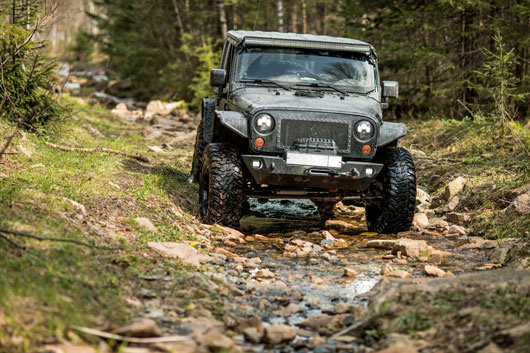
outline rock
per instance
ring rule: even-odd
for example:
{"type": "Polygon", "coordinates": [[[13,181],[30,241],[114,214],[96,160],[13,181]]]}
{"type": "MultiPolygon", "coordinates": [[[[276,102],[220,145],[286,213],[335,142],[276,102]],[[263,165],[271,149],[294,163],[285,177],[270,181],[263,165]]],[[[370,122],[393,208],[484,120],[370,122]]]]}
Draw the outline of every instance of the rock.
{"type": "Polygon", "coordinates": [[[416,353],[418,352],[417,348],[413,345],[409,343],[399,342],[392,344],[388,347],[382,350],[377,351],[376,353],[416,353]]]}
{"type": "Polygon", "coordinates": [[[145,228],[150,231],[155,232],[157,231],[157,229],[149,219],[144,217],[137,217],[136,219],[135,217],[135,222],[140,226],[145,228]]]}
{"type": "Polygon", "coordinates": [[[221,248],[216,248],[214,252],[214,253],[226,256],[226,258],[234,260],[236,262],[244,263],[248,259],[239,256],[225,249],[221,248]]]}
{"type": "Polygon", "coordinates": [[[520,195],[507,207],[506,212],[508,214],[513,214],[530,215],[530,190],[529,190],[525,193],[520,195]]]}
{"type": "Polygon", "coordinates": [[[392,253],[396,255],[399,251],[403,255],[409,257],[418,257],[422,255],[430,253],[433,247],[428,246],[424,240],[416,240],[404,238],[397,240],[397,241],[392,248],[392,253]]]}
{"type": "Polygon", "coordinates": [[[64,200],[70,203],[74,206],[76,210],[84,216],[87,216],[87,212],[85,206],[73,200],[63,197],[64,200]]]}
{"type": "Polygon", "coordinates": [[[348,246],[347,240],[346,242],[344,239],[339,239],[338,238],[335,244],[338,247],[344,247],[348,246]]]}
{"type": "Polygon", "coordinates": [[[329,231],[325,230],[323,231],[322,232],[322,240],[326,240],[334,242],[337,240],[329,231]]]}
{"type": "Polygon", "coordinates": [[[235,343],[227,336],[223,334],[217,329],[212,329],[205,334],[198,336],[198,342],[202,344],[207,346],[210,350],[210,351],[215,353],[223,351],[232,351],[235,347],[235,343]]]}
{"type": "Polygon", "coordinates": [[[225,234],[231,237],[228,238],[231,239],[236,239],[234,238],[240,239],[244,239],[245,237],[245,235],[237,230],[229,227],[217,225],[216,224],[215,229],[219,229],[225,234]]]}
{"type": "Polygon", "coordinates": [[[161,147],[157,146],[147,146],[148,149],[154,152],[159,153],[163,153],[165,152],[161,147]]]}
{"type": "Polygon", "coordinates": [[[422,228],[428,227],[430,225],[429,220],[426,214],[424,213],[417,213],[414,215],[413,224],[414,224],[419,227],[422,228]]]}
{"type": "Polygon", "coordinates": [[[243,328],[243,333],[245,340],[256,344],[262,341],[263,336],[263,332],[261,332],[255,327],[248,327],[244,329],[243,328]]]}
{"type": "Polygon", "coordinates": [[[327,326],[331,321],[333,317],[327,314],[318,314],[310,317],[304,321],[296,325],[305,328],[310,328],[314,330],[318,330],[319,328],[327,326]]]}
{"type": "Polygon", "coordinates": [[[358,232],[359,228],[350,223],[340,220],[327,220],[325,224],[326,227],[329,228],[335,229],[342,233],[353,233],[358,232]]]}
{"type": "Polygon", "coordinates": [[[441,277],[445,277],[447,274],[446,272],[435,266],[431,265],[425,265],[424,268],[425,272],[430,275],[435,276],[441,277]]]}
{"type": "Polygon", "coordinates": [[[466,223],[470,221],[470,215],[465,213],[462,213],[450,212],[445,214],[446,219],[450,222],[461,225],[466,223]]]}
{"type": "Polygon", "coordinates": [[[283,324],[275,324],[265,328],[265,338],[268,344],[273,345],[279,344],[283,342],[287,342],[293,340],[296,335],[296,331],[291,326],[283,324]]]}
{"type": "Polygon", "coordinates": [[[146,112],[158,114],[162,112],[163,113],[165,109],[164,103],[163,102],[159,100],[157,100],[149,102],[146,108],[146,112]]]}
{"type": "Polygon", "coordinates": [[[332,313],[337,315],[338,314],[343,314],[352,312],[354,308],[354,304],[340,303],[334,306],[332,310],[332,313]]]}
{"type": "Polygon", "coordinates": [[[373,248],[380,249],[388,250],[392,249],[397,242],[397,240],[377,239],[375,240],[371,240],[367,242],[366,242],[365,246],[369,248],[373,248]]]}
{"type": "Polygon", "coordinates": [[[150,248],[163,256],[177,258],[181,259],[184,263],[196,266],[199,266],[200,263],[198,253],[196,249],[186,244],[173,242],[148,242],[147,245],[150,248]]]}
{"type": "Polygon", "coordinates": [[[393,270],[394,272],[394,268],[388,263],[384,265],[381,271],[381,275],[386,275],[392,272],[393,270]]]}
{"type": "Polygon", "coordinates": [[[463,177],[459,176],[459,177],[450,182],[445,188],[444,197],[445,200],[448,201],[457,194],[462,191],[465,185],[466,181],[463,177]]]}
{"type": "Polygon", "coordinates": [[[268,279],[273,278],[275,277],[274,273],[267,269],[263,269],[256,272],[255,277],[257,279],[263,279],[261,278],[268,279]]]}
{"type": "Polygon", "coordinates": [[[431,227],[439,229],[444,229],[448,227],[448,222],[441,218],[436,217],[428,220],[429,222],[429,227],[431,227]]]}
{"type": "Polygon", "coordinates": [[[416,205],[422,204],[423,203],[427,203],[431,201],[431,198],[429,194],[423,190],[419,188],[417,188],[416,191],[416,205]]]}
{"type": "Polygon", "coordinates": [[[514,258],[515,258],[518,251],[518,248],[516,244],[511,244],[504,246],[500,247],[493,251],[489,257],[489,259],[491,262],[503,265],[508,263],[514,258]]]}
{"type": "Polygon", "coordinates": [[[343,273],[342,277],[354,278],[357,277],[358,274],[357,273],[354,269],[349,268],[345,268],[343,273]]]}
{"type": "Polygon", "coordinates": [[[491,249],[499,247],[497,241],[493,240],[489,240],[479,237],[469,237],[468,242],[470,242],[459,247],[457,248],[460,249],[491,249]]]}
{"type": "Polygon", "coordinates": [[[429,209],[431,205],[431,198],[429,194],[428,194],[424,191],[418,188],[417,187],[416,194],[416,211],[417,213],[421,213],[425,212],[425,210],[429,209]]]}
{"type": "Polygon", "coordinates": [[[458,206],[460,202],[460,198],[457,196],[453,196],[446,205],[442,207],[442,212],[446,213],[449,212],[454,211],[458,206]]]}
{"type": "Polygon", "coordinates": [[[162,136],[163,135],[161,131],[155,131],[151,133],[144,137],[145,140],[150,140],[158,138],[162,136]]]}
{"type": "Polygon", "coordinates": [[[155,321],[151,319],[141,318],[143,319],[138,319],[127,325],[119,328],[116,333],[123,336],[136,337],[157,337],[161,336],[161,332],[157,325],[155,321]]]}
{"type": "Polygon", "coordinates": [[[287,317],[299,311],[300,311],[300,306],[296,304],[292,303],[290,303],[290,304],[286,306],[272,312],[273,315],[284,317],[287,317]]]}
{"type": "Polygon", "coordinates": [[[312,347],[325,344],[326,342],[327,341],[323,338],[319,336],[317,336],[315,337],[309,341],[308,346],[311,347],[312,347]]]}
{"type": "Polygon", "coordinates": [[[394,270],[386,274],[385,275],[385,276],[397,278],[403,279],[405,278],[409,278],[411,277],[411,273],[409,273],[409,272],[397,269],[394,270]]]}
{"type": "Polygon", "coordinates": [[[457,225],[451,225],[448,229],[448,233],[451,234],[457,234],[461,236],[467,235],[468,233],[464,227],[457,225]]]}

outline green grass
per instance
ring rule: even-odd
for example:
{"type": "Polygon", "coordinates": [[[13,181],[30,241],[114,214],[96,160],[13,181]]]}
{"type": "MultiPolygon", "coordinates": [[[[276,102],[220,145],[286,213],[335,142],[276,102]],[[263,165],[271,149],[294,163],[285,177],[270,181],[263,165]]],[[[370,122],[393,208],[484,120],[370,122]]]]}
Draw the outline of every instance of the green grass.
{"type": "MultiPolygon", "coordinates": [[[[168,211],[177,206],[183,212],[194,213],[194,195],[197,190],[184,183],[189,169],[190,149],[173,151],[161,160],[147,149],[141,133],[141,127],[124,124],[105,110],[78,105],[67,99],[77,112],[71,119],[56,122],[48,127],[47,135],[18,133],[10,149],[19,153],[5,156],[0,163],[0,228],[22,231],[41,236],[73,239],[100,245],[123,246],[121,251],[94,250],[67,243],[43,242],[15,237],[9,237],[27,249],[16,248],[0,238],[0,352],[32,352],[40,345],[66,336],[73,325],[100,325],[125,322],[132,314],[125,304],[124,298],[134,294],[139,273],[148,273],[154,268],[163,268],[165,274],[176,275],[187,269],[177,262],[148,258],[143,255],[146,241],[165,241],[194,240],[194,232],[184,226],[189,222],[168,211]],[[149,156],[151,163],[146,165],[120,155],[104,153],[64,152],[47,146],[46,142],[75,147],[104,147],[149,156]],[[157,225],[158,233],[149,232],[139,228],[132,220],[139,216],[148,217],[157,225]],[[77,201],[86,207],[88,215],[83,218],[66,198],[77,201]],[[120,189],[112,186],[110,182],[119,185],[120,189]]],[[[16,128],[3,121],[0,126],[0,141],[4,141],[16,128]]]]}
{"type": "Polygon", "coordinates": [[[505,135],[501,136],[499,125],[483,121],[433,119],[425,121],[408,121],[409,135],[400,143],[406,147],[422,151],[437,160],[434,164],[421,160],[419,165],[428,164],[418,171],[418,185],[425,188],[434,197],[441,195],[447,183],[459,176],[465,177],[467,181],[466,187],[460,196],[461,201],[457,211],[472,213],[472,225],[476,233],[494,239],[513,237],[529,237],[530,217],[516,214],[508,215],[503,212],[513,199],[530,188],[530,129],[524,127],[519,123],[510,123],[511,129],[506,129],[505,135]]]}

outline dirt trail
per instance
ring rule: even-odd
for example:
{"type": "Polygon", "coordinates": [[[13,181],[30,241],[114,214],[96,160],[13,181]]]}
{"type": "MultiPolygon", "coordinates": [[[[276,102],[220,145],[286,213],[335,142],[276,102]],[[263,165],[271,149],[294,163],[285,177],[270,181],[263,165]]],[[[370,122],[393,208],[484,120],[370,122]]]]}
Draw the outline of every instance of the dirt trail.
{"type": "MultiPolygon", "coordinates": [[[[226,303],[229,314],[227,320],[237,332],[245,329],[245,318],[255,316],[266,326],[277,324],[286,324],[298,329],[297,334],[291,344],[279,347],[250,344],[248,334],[235,336],[245,347],[255,351],[287,352],[304,351],[332,352],[358,348],[359,342],[325,341],[329,336],[358,321],[359,308],[366,305],[369,292],[381,279],[383,270],[387,264],[406,273],[410,277],[421,280],[427,276],[423,266],[431,264],[428,259],[408,259],[404,256],[393,255],[391,251],[365,247],[368,240],[379,239],[396,240],[396,235],[383,236],[366,232],[362,210],[357,208],[343,208],[336,210],[334,219],[348,224],[348,235],[337,231],[334,226],[326,227],[323,221],[316,215],[316,208],[309,202],[282,200],[276,200],[265,204],[252,203],[252,215],[242,220],[242,229],[247,235],[243,244],[223,247],[243,258],[225,263],[221,276],[229,283],[233,283],[240,291],[240,295],[229,298],[226,303]],[[327,231],[332,231],[335,241],[322,240],[327,231]],[[350,278],[344,272],[353,270],[350,278]]],[[[455,273],[468,271],[486,262],[488,257],[479,257],[454,249],[461,239],[449,240],[441,236],[426,237],[415,232],[408,232],[406,238],[426,240],[436,249],[452,253],[443,261],[443,270],[455,273]]]]}
{"type": "MultiPolygon", "coordinates": [[[[446,205],[460,202],[453,194],[431,211],[431,197],[419,192],[418,205],[424,220],[415,220],[414,231],[383,235],[366,232],[363,208],[337,206],[331,219],[322,220],[310,201],[276,200],[263,204],[251,199],[251,214],[242,219],[240,231],[213,225],[202,225],[193,215],[196,208],[188,186],[184,184],[189,168],[193,139],[191,118],[186,118],[186,129],[175,123],[178,118],[155,118],[167,124],[162,126],[145,121],[145,117],[129,125],[143,133],[145,144],[155,157],[149,165],[138,162],[124,164],[126,169],[115,181],[125,189],[137,183],[134,173],[164,172],[164,189],[171,198],[169,206],[155,203],[147,195],[139,203],[151,218],[143,221],[141,227],[158,227],[167,212],[176,217],[175,226],[196,238],[159,238],[156,231],[144,232],[144,240],[139,239],[126,221],[134,200],[129,192],[121,196],[129,207],[95,201],[87,207],[105,219],[110,208],[115,214],[104,224],[128,236],[130,243],[139,245],[138,256],[161,261],[146,269],[131,286],[133,293],[127,300],[133,318],[143,320],[121,328],[108,326],[104,329],[134,337],[182,335],[184,342],[145,344],[133,344],[122,352],[351,352],[372,352],[396,345],[399,352],[474,352],[493,342],[494,332],[513,328],[530,319],[530,292],[519,276],[511,277],[509,283],[491,270],[502,266],[513,253],[515,241],[505,239],[501,249],[496,241],[477,237],[466,224],[470,215],[452,212],[451,223],[446,216],[455,208],[445,210],[446,205]],[[478,272],[489,274],[464,286],[457,280],[464,274],[478,272]],[[449,285],[435,287],[440,293],[431,298],[421,291],[429,292],[432,282],[446,280],[449,285]],[[401,292],[401,282],[408,292],[420,293],[418,297],[401,292]],[[482,332],[473,346],[467,340],[475,340],[474,331],[482,332]],[[463,326],[469,331],[462,331],[458,323],[473,318],[463,326]],[[177,276],[167,269],[168,264],[181,273],[177,276]],[[477,310],[469,313],[463,309],[477,306],[477,310]],[[448,349],[443,342],[454,341],[448,349]]],[[[494,341],[515,348],[515,338],[508,344],[505,337],[494,341]]]]}

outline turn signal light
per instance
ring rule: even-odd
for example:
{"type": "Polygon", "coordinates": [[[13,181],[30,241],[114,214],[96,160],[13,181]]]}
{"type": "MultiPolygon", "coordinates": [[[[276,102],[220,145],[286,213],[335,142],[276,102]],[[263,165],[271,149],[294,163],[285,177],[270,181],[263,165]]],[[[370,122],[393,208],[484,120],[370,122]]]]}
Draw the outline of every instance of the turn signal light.
{"type": "Polygon", "coordinates": [[[370,154],[372,150],[371,146],[369,145],[363,145],[362,149],[362,153],[365,154],[370,154]]]}
{"type": "Polygon", "coordinates": [[[263,147],[265,142],[263,138],[259,137],[254,140],[254,142],[255,146],[259,148],[263,147]]]}

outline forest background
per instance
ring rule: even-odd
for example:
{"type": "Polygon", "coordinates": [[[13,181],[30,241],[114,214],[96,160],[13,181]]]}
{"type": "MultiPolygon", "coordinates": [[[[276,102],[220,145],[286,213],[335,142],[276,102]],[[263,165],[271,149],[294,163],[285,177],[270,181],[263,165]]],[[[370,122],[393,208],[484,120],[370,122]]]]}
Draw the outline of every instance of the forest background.
{"type": "Polygon", "coordinates": [[[530,0],[447,0],[425,1],[397,0],[393,1],[331,0],[262,0],[254,1],[232,0],[100,0],[94,2],[92,18],[96,21],[97,33],[82,29],[74,39],[79,53],[78,58],[88,58],[94,47],[92,43],[98,43],[98,47],[108,58],[108,67],[116,78],[130,81],[132,93],[138,100],[155,97],[190,100],[194,106],[209,93],[208,80],[209,69],[217,65],[222,43],[227,31],[233,29],[295,32],[356,38],[373,44],[378,51],[382,78],[400,81],[402,98],[394,103],[392,112],[396,117],[407,116],[416,117],[442,115],[452,118],[462,118],[471,112],[478,117],[497,113],[503,108],[509,116],[526,117],[530,108],[529,101],[523,98],[530,90],[530,0]],[[498,100],[505,100],[504,107],[499,107],[498,100]]]}

